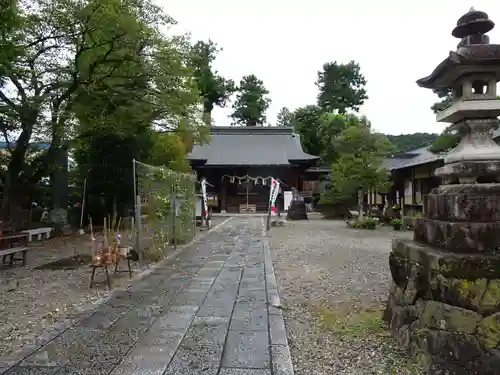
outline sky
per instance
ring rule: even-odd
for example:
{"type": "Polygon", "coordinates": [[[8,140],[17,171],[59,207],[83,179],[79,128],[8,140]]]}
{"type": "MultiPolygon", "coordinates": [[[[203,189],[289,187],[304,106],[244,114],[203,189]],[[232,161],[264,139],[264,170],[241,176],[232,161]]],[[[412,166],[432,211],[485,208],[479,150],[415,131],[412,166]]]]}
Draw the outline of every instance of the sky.
{"type": "MultiPolygon", "coordinates": [[[[433,0],[407,1],[385,0],[310,0],[306,1],[266,0],[156,0],[178,23],[170,32],[176,33],[190,32],[194,41],[213,39],[223,50],[213,65],[221,75],[239,82],[243,75],[254,74],[263,81],[270,94],[272,102],[267,112],[267,121],[274,125],[279,109],[285,106],[292,110],[298,107],[315,103],[318,92],[316,85],[317,73],[325,62],[334,61],[345,63],[355,59],[368,82],[366,87],[369,98],[359,112],[367,116],[375,130],[388,134],[404,134],[418,132],[441,132],[447,124],[436,122],[430,107],[438,98],[432,91],[418,87],[414,81],[430,74],[437,65],[448,56],[449,50],[455,50],[459,40],[450,35],[459,17],[472,7],[487,12],[492,20],[500,23],[500,2],[492,0],[433,0]]],[[[212,114],[216,126],[230,126],[231,104],[224,108],[216,108],[212,114]]],[[[500,43],[500,25],[488,34],[492,43],[500,43]]]]}

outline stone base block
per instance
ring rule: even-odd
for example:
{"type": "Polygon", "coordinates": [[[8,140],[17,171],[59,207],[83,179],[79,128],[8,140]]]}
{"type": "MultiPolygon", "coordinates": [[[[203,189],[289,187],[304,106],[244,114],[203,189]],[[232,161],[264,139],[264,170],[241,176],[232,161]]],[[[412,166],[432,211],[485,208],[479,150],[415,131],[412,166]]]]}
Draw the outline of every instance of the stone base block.
{"type": "Polygon", "coordinates": [[[489,222],[500,221],[500,184],[461,184],[457,185],[442,185],[432,190],[432,192],[424,197],[424,211],[427,218],[435,220],[454,221],[489,222]]]}
{"type": "Polygon", "coordinates": [[[481,160],[479,161],[461,161],[445,165],[434,172],[435,176],[447,179],[457,179],[463,183],[486,182],[499,182],[500,170],[500,160],[481,160]]]}
{"type": "Polygon", "coordinates": [[[477,374],[490,375],[497,374],[500,367],[500,255],[459,254],[442,251],[410,241],[395,240],[390,258],[390,265],[393,280],[384,317],[397,341],[424,365],[429,367],[431,363],[446,363],[448,368],[452,366],[456,374],[477,374]]]}
{"type": "Polygon", "coordinates": [[[414,230],[414,240],[421,242],[440,248],[461,253],[475,252],[486,253],[495,253],[499,251],[500,247],[500,221],[490,222],[455,222],[429,219],[427,218],[419,218],[415,221],[414,230]]]}

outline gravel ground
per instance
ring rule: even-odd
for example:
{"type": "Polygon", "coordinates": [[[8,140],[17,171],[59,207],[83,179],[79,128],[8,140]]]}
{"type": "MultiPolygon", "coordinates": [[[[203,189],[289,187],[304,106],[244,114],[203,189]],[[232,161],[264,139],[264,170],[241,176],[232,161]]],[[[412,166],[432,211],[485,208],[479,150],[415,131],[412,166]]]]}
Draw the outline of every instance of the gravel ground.
{"type": "Polygon", "coordinates": [[[365,374],[421,374],[405,354],[400,351],[396,342],[389,334],[381,319],[391,277],[388,262],[388,257],[393,236],[411,238],[412,232],[396,232],[387,226],[374,231],[347,229],[345,222],[314,219],[306,221],[290,222],[284,227],[272,228],[270,234],[275,270],[280,289],[288,338],[296,375],[365,374]]]}
{"type": "MultiPolygon", "coordinates": [[[[92,269],[87,265],[74,269],[66,270],[34,269],[39,266],[59,259],[72,256],[76,248],[79,254],[89,254],[90,250],[88,234],[80,239],[74,237],[66,244],[59,238],[34,243],[36,247],[28,255],[28,264],[24,267],[17,265],[11,268],[0,265],[0,361],[19,350],[25,345],[34,343],[35,339],[56,324],[75,317],[82,312],[93,307],[110,293],[105,283],[97,284],[90,290],[89,285],[92,269]]],[[[112,288],[125,287],[131,283],[127,271],[116,275],[111,274],[112,288]]],[[[95,281],[104,281],[104,273],[99,269],[96,273],[95,281]]],[[[144,270],[144,265],[140,267],[132,262],[133,271],[137,274],[144,270]]],[[[213,218],[212,227],[216,226],[226,218],[213,218]]],[[[126,271],[126,262],[122,262],[119,267],[126,271]]],[[[203,235],[207,231],[198,229],[198,235],[203,235]]]]}

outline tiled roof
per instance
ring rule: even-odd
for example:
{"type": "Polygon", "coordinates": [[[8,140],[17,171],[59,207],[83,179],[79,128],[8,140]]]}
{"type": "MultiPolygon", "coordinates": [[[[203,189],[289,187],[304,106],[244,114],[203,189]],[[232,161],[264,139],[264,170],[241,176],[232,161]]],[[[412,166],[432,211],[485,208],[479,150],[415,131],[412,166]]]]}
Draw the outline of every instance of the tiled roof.
{"type": "Polygon", "coordinates": [[[423,147],[403,153],[384,159],[383,166],[389,170],[395,170],[430,163],[444,158],[444,153],[436,154],[428,150],[429,145],[423,147]]]}
{"type": "Polygon", "coordinates": [[[315,162],[318,157],[305,153],[301,146],[299,135],[294,133],[292,128],[264,127],[212,127],[211,132],[211,141],[207,144],[194,146],[192,152],[188,154],[188,159],[192,161],[206,161],[205,166],[254,165],[274,165],[285,166],[299,162],[315,162]]]}
{"type": "MultiPolygon", "coordinates": [[[[436,154],[429,151],[430,144],[419,148],[398,153],[392,157],[386,158],[383,162],[383,166],[389,170],[389,171],[411,167],[429,163],[444,159],[446,153],[442,153],[436,154]]],[[[493,138],[497,140],[500,136],[500,129],[498,129],[493,132],[493,138]]]]}

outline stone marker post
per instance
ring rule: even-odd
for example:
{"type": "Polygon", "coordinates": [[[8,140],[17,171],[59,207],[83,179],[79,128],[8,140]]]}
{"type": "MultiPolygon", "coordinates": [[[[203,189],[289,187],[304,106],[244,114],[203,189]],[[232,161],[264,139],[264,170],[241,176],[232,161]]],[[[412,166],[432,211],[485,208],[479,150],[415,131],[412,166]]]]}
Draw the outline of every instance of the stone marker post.
{"type": "Polygon", "coordinates": [[[492,374],[500,374],[500,147],[492,140],[492,130],[497,129],[500,112],[500,102],[497,98],[496,87],[500,77],[500,45],[490,44],[486,34],[495,26],[486,13],[472,9],[459,19],[452,35],[461,39],[456,50],[437,66],[431,75],[416,82],[420,87],[437,90],[450,90],[453,96],[452,105],[436,115],[438,121],[452,123],[462,136],[460,144],[445,156],[445,165],[434,173],[442,179],[442,184],[424,198],[424,217],[416,220],[413,240],[394,240],[389,260],[393,280],[384,317],[400,344],[425,365],[444,363],[455,374],[492,374]]]}

